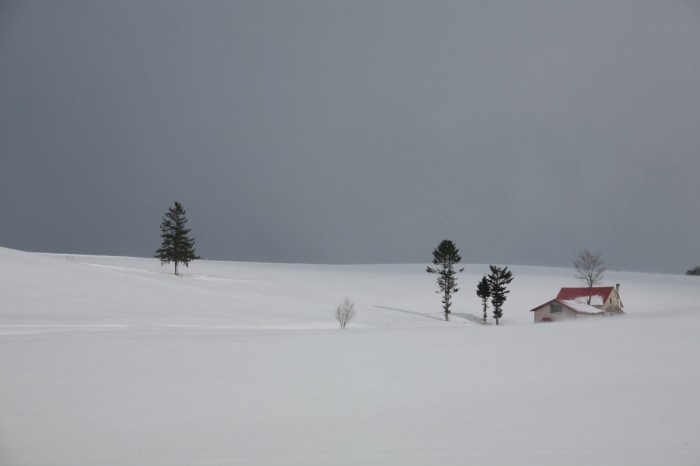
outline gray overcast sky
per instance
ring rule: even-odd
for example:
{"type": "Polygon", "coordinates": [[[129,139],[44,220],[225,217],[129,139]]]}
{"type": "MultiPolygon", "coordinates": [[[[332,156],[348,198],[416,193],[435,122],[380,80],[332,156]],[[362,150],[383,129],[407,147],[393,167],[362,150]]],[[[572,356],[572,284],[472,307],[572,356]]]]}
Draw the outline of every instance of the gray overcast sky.
{"type": "Polygon", "coordinates": [[[445,237],[455,240],[466,262],[568,266],[580,248],[600,250],[609,268],[681,273],[700,262],[700,1],[386,1],[257,1],[25,0],[0,2],[0,245],[24,250],[149,256],[160,245],[159,226],[163,212],[177,199],[185,206],[199,254],[208,259],[324,263],[429,262],[432,249],[445,237]]]}

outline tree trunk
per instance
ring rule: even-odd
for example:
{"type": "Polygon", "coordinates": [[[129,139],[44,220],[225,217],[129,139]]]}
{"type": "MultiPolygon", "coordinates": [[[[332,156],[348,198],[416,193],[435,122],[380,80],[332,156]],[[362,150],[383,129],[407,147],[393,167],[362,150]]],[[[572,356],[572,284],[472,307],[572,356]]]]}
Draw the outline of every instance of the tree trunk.
{"type": "Polygon", "coordinates": [[[175,266],[175,274],[177,277],[178,273],[178,262],[176,261],[174,262],[175,266]]]}
{"type": "Polygon", "coordinates": [[[445,304],[444,305],[445,321],[449,321],[449,312],[450,314],[449,307],[449,292],[445,289],[444,300],[445,304]]]}

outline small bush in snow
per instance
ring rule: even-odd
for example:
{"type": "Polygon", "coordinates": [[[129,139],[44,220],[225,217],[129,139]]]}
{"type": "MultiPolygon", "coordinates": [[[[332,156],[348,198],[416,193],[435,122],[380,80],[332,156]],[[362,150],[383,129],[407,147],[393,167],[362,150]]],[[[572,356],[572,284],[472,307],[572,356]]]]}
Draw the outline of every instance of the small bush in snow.
{"type": "Polygon", "coordinates": [[[338,306],[336,310],[335,316],[339,323],[341,329],[344,329],[349,322],[355,317],[356,313],[353,302],[349,298],[345,298],[338,306]]]}

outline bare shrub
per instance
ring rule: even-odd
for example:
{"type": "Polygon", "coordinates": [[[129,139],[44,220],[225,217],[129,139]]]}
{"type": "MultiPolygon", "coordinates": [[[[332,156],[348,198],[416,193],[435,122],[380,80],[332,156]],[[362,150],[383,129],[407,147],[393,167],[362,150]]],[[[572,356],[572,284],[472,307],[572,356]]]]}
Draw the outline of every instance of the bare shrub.
{"type": "Polygon", "coordinates": [[[349,298],[345,298],[338,306],[335,313],[336,319],[338,320],[341,329],[344,329],[349,322],[355,317],[356,313],[355,309],[354,304],[349,298]]]}

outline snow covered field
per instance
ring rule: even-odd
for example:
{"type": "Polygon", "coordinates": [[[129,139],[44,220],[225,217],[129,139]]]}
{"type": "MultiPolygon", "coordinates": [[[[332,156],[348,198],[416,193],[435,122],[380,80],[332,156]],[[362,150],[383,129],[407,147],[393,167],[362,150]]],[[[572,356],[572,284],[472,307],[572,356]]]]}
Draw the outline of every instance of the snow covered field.
{"type": "Polygon", "coordinates": [[[456,295],[453,321],[444,323],[433,277],[424,271],[426,264],[350,266],[267,264],[197,261],[178,279],[154,259],[34,254],[0,248],[0,465],[461,465],[700,464],[700,278],[608,271],[605,285],[620,283],[626,317],[533,325],[530,310],[554,297],[561,286],[579,286],[569,269],[512,266],[515,277],[500,326],[472,324],[469,316],[482,313],[474,290],[487,265],[470,265],[460,277],[461,291],[456,295]],[[340,332],[332,312],[345,295],[354,301],[359,315],[340,332]]]}

